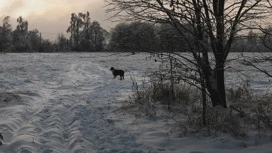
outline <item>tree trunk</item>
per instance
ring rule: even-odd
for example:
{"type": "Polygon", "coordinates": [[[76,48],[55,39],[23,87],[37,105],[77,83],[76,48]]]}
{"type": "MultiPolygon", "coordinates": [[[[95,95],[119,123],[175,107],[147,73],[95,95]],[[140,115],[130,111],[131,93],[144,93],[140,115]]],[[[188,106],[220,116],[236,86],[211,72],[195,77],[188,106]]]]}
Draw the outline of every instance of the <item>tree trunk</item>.
{"type": "Polygon", "coordinates": [[[213,6],[216,23],[216,38],[214,42],[212,42],[213,50],[214,56],[215,54],[216,63],[215,68],[211,74],[213,74],[208,78],[210,83],[210,85],[207,81],[207,88],[210,94],[213,106],[213,107],[217,106],[221,106],[225,108],[227,107],[226,105],[225,86],[224,73],[225,59],[224,57],[226,53],[225,54],[224,47],[224,33],[225,35],[224,26],[225,26],[224,21],[224,7],[225,1],[223,0],[213,0],[213,6]]]}
{"type": "Polygon", "coordinates": [[[204,128],[206,125],[206,109],[207,105],[206,94],[206,88],[205,79],[203,75],[203,72],[202,74],[200,69],[199,72],[200,79],[202,96],[202,120],[203,124],[202,124],[204,128]]]}
{"type": "Polygon", "coordinates": [[[216,105],[219,105],[225,108],[227,108],[226,102],[225,87],[224,66],[224,62],[222,61],[220,62],[218,62],[220,63],[216,65],[216,69],[215,71],[216,77],[217,87],[217,91],[220,99],[221,100],[217,102],[216,105]]]}
{"type": "Polygon", "coordinates": [[[209,92],[213,107],[220,106],[224,107],[225,108],[227,107],[226,103],[225,88],[224,71],[224,63],[223,61],[218,61],[214,70],[204,71],[204,73],[206,81],[206,85],[208,92],[209,92]]]}

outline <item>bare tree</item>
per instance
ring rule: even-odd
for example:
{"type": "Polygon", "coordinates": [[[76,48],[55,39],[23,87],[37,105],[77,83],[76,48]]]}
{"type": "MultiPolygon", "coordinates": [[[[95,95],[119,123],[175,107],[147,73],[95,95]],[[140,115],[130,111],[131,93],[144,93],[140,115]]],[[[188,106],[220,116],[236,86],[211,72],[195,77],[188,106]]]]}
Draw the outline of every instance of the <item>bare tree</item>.
{"type": "Polygon", "coordinates": [[[1,28],[0,26],[0,48],[1,52],[6,51],[7,51],[7,49],[11,46],[12,42],[12,29],[11,25],[9,21],[10,21],[10,18],[11,17],[7,16],[3,19],[3,23],[1,28]]]}
{"type": "Polygon", "coordinates": [[[83,26],[84,22],[83,24],[83,16],[85,17],[83,13],[78,13],[78,16],[76,13],[72,13],[71,16],[70,26],[68,28],[66,32],[69,33],[71,33],[70,39],[71,45],[74,49],[78,51],[79,47],[80,35],[80,30],[83,26]]]}
{"type": "Polygon", "coordinates": [[[22,18],[24,17],[19,16],[17,19],[17,21],[18,25],[17,25],[15,30],[13,32],[13,44],[15,48],[15,50],[20,52],[29,50],[31,46],[29,37],[28,32],[29,32],[28,25],[28,21],[26,21],[22,18]]]}
{"type": "Polygon", "coordinates": [[[145,22],[132,22],[130,23],[121,23],[116,25],[111,31],[111,38],[109,44],[109,45],[113,51],[132,52],[137,52],[150,50],[155,48],[156,44],[154,43],[157,41],[155,31],[155,26],[152,25],[154,24],[149,24],[145,22]]]}
{"type": "MultiPolygon", "coordinates": [[[[142,20],[150,22],[169,24],[173,26],[180,34],[183,39],[188,51],[192,57],[190,58],[181,54],[177,54],[173,53],[179,62],[180,67],[189,67],[188,63],[194,67],[195,72],[199,72],[199,77],[203,76],[205,88],[208,92],[214,107],[217,105],[227,108],[225,92],[225,77],[224,79],[225,66],[232,44],[238,32],[250,28],[256,28],[253,21],[250,25],[249,22],[264,18],[268,15],[269,11],[267,8],[269,5],[269,0],[256,0],[252,1],[244,0],[235,1],[219,0],[106,0],[108,5],[108,12],[112,12],[114,18],[115,17],[121,18],[129,21],[142,20]]],[[[201,84],[201,79],[192,78],[201,84]]]]}
{"type": "Polygon", "coordinates": [[[95,21],[91,22],[91,20],[89,12],[85,13],[87,14],[81,13],[77,13],[79,14],[72,13],[71,16],[70,26],[68,28],[66,32],[71,33],[70,40],[70,41],[72,48],[78,51],[99,51],[103,50],[104,45],[105,37],[108,33],[106,30],[101,27],[99,22],[95,21]]]}
{"type": "Polygon", "coordinates": [[[61,51],[65,51],[69,50],[69,42],[68,44],[69,41],[65,36],[63,33],[59,33],[57,37],[56,44],[58,46],[58,50],[61,51]]]}
{"type": "MultiPolygon", "coordinates": [[[[253,56],[247,56],[243,54],[242,54],[240,63],[246,66],[248,66],[252,67],[262,73],[269,77],[272,77],[272,72],[269,72],[265,66],[264,68],[264,64],[272,62],[272,58],[271,54],[266,54],[266,51],[265,53],[261,53],[253,56]]],[[[262,41],[261,43],[263,44],[265,48],[266,48],[270,51],[272,51],[272,45],[271,47],[272,39],[272,29],[269,25],[267,28],[260,28],[261,33],[262,31],[263,36],[261,37],[262,41]]]]}

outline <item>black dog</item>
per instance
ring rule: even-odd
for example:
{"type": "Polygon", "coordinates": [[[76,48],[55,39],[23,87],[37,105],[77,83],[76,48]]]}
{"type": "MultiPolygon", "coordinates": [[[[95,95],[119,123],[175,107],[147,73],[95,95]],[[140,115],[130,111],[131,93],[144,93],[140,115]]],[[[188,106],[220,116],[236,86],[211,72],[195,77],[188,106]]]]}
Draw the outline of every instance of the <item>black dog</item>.
{"type": "Polygon", "coordinates": [[[111,67],[110,70],[110,72],[111,70],[115,79],[118,75],[120,76],[120,80],[124,79],[124,71],[122,70],[118,70],[113,68],[115,67],[111,67]]]}

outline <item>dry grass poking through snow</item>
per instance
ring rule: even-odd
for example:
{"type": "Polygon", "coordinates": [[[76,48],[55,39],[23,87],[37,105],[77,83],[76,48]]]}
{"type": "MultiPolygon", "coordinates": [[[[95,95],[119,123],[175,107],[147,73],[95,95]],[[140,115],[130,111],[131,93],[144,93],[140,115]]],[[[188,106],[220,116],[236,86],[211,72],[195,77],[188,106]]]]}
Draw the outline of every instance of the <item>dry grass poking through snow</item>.
{"type": "Polygon", "coordinates": [[[174,87],[174,92],[172,95],[170,83],[158,81],[155,80],[148,82],[144,80],[144,81],[139,84],[136,80],[132,79],[132,88],[133,94],[129,97],[128,104],[137,108],[138,108],[137,112],[139,117],[140,116],[145,116],[154,117],[162,115],[162,113],[164,115],[167,109],[167,113],[181,111],[179,106],[188,106],[190,102],[194,102],[199,101],[200,97],[200,92],[191,86],[188,86],[184,84],[176,84],[174,87]],[[170,104],[170,111],[168,108],[168,104],[170,104]],[[161,111],[163,108],[163,113],[161,111]]]}
{"type": "Polygon", "coordinates": [[[236,116],[235,117],[239,119],[239,125],[244,127],[247,131],[256,130],[260,136],[261,135],[272,134],[272,97],[271,93],[257,93],[252,91],[248,82],[246,82],[246,83],[239,87],[235,89],[229,89],[228,94],[230,106],[231,114],[236,114],[236,116]]]}
{"type": "Polygon", "coordinates": [[[2,92],[4,91],[0,92],[0,107],[6,106],[7,105],[13,102],[20,102],[21,98],[20,94],[25,94],[29,93],[26,91],[22,91],[6,92],[2,92]]]}
{"type": "Polygon", "coordinates": [[[228,133],[235,137],[243,137],[247,136],[249,132],[255,131],[259,135],[271,135],[272,131],[272,95],[270,94],[253,93],[250,88],[247,82],[239,87],[237,88],[231,88],[227,90],[227,97],[229,108],[225,109],[220,107],[213,108],[209,105],[206,110],[206,126],[203,126],[202,111],[202,100],[200,91],[193,87],[182,83],[174,85],[174,95],[172,99],[170,82],[149,81],[151,82],[144,81],[140,84],[133,79],[132,80],[133,84],[132,87],[133,93],[124,105],[123,109],[137,117],[147,116],[154,119],[161,116],[166,116],[175,121],[172,130],[168,132],[173,135],[186,136],[206,136],[217,135],[221,133],[228,133]],[[167,105],[169,101],[171,105],[171,109],[169,111],[167,105]]]}

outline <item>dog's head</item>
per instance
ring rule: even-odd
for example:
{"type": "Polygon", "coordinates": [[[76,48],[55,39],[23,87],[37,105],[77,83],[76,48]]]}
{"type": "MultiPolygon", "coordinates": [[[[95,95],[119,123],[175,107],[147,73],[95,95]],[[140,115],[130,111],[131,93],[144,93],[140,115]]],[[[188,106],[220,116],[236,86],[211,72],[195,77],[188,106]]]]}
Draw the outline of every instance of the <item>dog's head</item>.
{"type": "Polygon", "coordinates": [[[112,68],[111,66],[110,71],[114,71],[115,70],[113,66],[112,68]]]}

